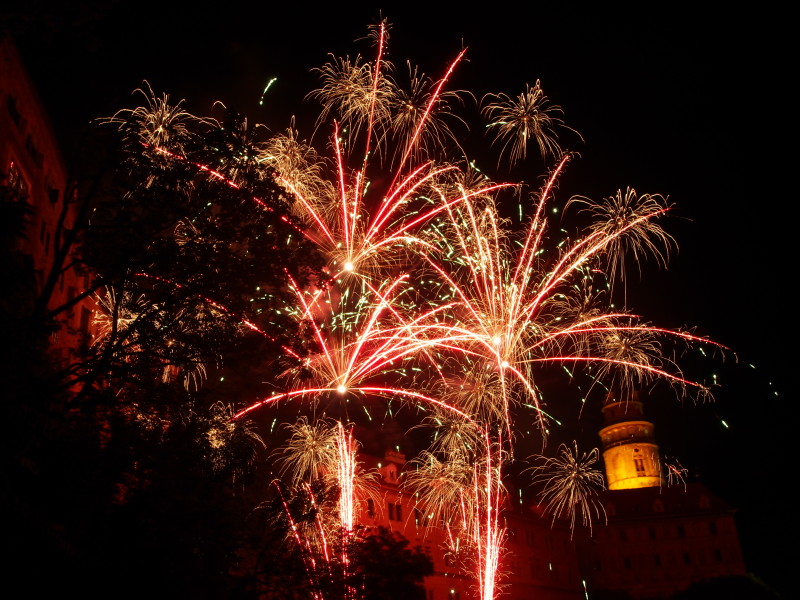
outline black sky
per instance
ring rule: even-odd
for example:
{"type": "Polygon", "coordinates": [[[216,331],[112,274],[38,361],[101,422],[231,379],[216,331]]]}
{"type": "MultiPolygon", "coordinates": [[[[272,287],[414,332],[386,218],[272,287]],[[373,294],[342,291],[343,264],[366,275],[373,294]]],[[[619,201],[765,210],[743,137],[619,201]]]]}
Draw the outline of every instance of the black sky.
{"type": "Polygon", "coordinates": [[[310,69],[322,65],[330,54],[368,53],[369,46],[355,42],[382,13],[393,25],[389,56],[401,65],[408,58],[436,77],[465,45],[468,57],[453,77],[453,87],[515,95],[538,79],[551,100],[564,108],[566,122],[581,133],[585,141],[572,147],[581,155],[566,174],[560,193],[605,197],[626,186],[668,196],[676,206],[670,229],[680,248],[665,272],[650,264],[641,283],[631,284],[632,307],[655,323],[672,327],[690,326],[735,350],[741,361],[711,368],[722,383],[713,406],[659,402],[650,409],[662,447],[737,507],[748,565],[768,582],[788,588],[789,557],[769,542],[797,536],[797,525],[786,485],[790,477],[795,326],[794,273],[797,203],[788,175],[793,172],[786,149],[797,119],[788,112],[789,87],[795,75],[788,34],[789,15],[768,7],[700,13],[694,5],[652,4],[634,11],[605,6],[590,8],[494,2],[472,9],[465,3],[420,3],[420,9],[386,3],[361,9],[348,2],[318,8],[305,3],[275,5],[230,0],[202,8],[196,3],[80,2],[54,8],[48,3],[14,3],[2,10],[67,150],[91,120],[132,104],[131,91],[147,79],[155,91],[185,100],[192,113],[207,114],[216,99],[279,131],[288,126],[290,116],[309,110],[302,98],[317,82],[310,69]],[[277,76],[263,107],[257,104],[266,81],[277,76]]]}

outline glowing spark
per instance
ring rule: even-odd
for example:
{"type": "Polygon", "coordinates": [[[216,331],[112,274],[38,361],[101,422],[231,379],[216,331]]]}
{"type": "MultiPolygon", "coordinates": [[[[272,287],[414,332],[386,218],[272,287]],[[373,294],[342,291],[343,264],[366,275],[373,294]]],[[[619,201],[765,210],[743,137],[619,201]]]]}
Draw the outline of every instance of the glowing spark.
{"type": "Polygon", "coordinates": [[[259,105],[263,105],[264,101],[264,98],[266,94],[270,88],[275,82],[277,79],[277,77],[274,77],[269,80],[264,89],[262,93],[261,97],[259,101],[259,105]]]}

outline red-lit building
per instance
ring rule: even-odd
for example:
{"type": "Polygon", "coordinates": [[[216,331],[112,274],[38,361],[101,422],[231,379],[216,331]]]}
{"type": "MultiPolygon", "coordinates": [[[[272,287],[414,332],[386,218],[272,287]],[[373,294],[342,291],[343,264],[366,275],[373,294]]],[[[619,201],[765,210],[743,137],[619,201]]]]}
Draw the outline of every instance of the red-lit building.
{"type": "MultiPolygon", "coordinates": [[[[62,261],[58,255],[59,250],[64,244],[66,233],[74,223],[75,209],[67,190],[68,177],[54,132],[34,86],[12,41],[0,31],[0,185],[9,187],[19,201],[26,202],[32,210],[25,237],[18,242],[18,251],[29,259],[35,272],[37,294],[44,290],[55,267],[54,283],[47,305],[49,311],[64,306],[88,286],[86,276],[69,268],[61,269],[60,264],[69,265],[69,253],[62,261]]],[[[58,316],[59,327],[52,334],[51,345],[56,355],[65,361],[71,351],[79,350],[86,341],[91,322],[92,308],[91,302],[87,300],[73,306],[58,316]]]]}
{"type": "MultiPolygon", "coordinates": [[[[502,516],[507,536],[500,558],[499,597],[510,600],[577,600],[583,597],[583,593],[576,550],[568,528],[562,524],[552,526],[550,518],[543,515],[538,507],[527,504],[507,505],[502,516]]],[[[400,533],[409,540],[412,546],[422,546],[432,558],[434,565],[434,574],[426,579],[427,600],[471,600],[479,597],[476,577],[468,567],[469,556],[456,561],[449,550],[446,538],[446,530],[438,524],[428,522],[422,507],[417,507],[414,498],[403,492],[401,482],[406,465],[405,456],[396,452],[387,452],[383,459],[361,456],[364,468],[377,469],[381,477],[381,501],[370,500],[363,504],[357,521],[364,526],[382,526],[400,533]]]]}

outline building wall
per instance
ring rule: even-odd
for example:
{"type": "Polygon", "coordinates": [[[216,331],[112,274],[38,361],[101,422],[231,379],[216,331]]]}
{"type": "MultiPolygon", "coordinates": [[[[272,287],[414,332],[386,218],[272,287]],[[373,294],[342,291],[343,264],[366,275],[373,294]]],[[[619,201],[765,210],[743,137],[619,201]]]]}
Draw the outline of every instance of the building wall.
{"type": "MultiPolygon", "coordinates": [[[[52,127],[12,40],[0,33],[0,184],[11,187],[33,210],[26,233],[26,238],[20,241],[18,249],[29,257],[36,276],[37,291],[41,291],[56,262],[56,251],[64,239],[62,232],[74,225],[76,211],[67,190],[68,176],[52,127]]],[[[70,351],[80,349],[88,334],[93,306],[90,301],[85,301],[62,314],[60,326],[52,335],[52,346],[57,355],[67,361],[70,351]]],[[[47,308],[54,309],[65,304],[88,286],[87,277],[69,268],[59,275],[47,308]]]]}
{"type": "Polygon", "coordinates": [[[685,490],[681,487],[662,494],[660,489],[656,488],[636,494],[639,490],[626,490],[606,493],[605,504],[609,513],[607,525],[596,525],[592,536],[582,535],[578,538],[580,565],[590,591],[626,591],[635,598],[664,598],[689,587],[692,583],[723,576],[746,574],[732,509],[716,499],[700,484],[694,484],[685,490]]]}

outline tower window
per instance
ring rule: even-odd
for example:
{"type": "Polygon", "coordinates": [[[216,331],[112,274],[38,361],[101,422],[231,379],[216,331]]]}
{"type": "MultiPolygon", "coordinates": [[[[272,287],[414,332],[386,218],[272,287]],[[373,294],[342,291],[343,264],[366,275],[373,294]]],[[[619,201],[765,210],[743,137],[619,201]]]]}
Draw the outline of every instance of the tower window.
{"type": "Polygon", "coordinates": [[[634,463],[637,476],[645,476],[645,468],[644,461],[643,457],[639,454],[639,450],[635,448],[634,452],[638,453],[634,457],[634,463]]]}
{"type": "Polygon", "coordinates": [[[367,500],[367,513],[369,517],[375,517],[375,509],[374,500],[370,498],[368,499],[367,500]]]}

